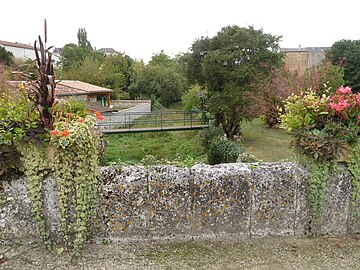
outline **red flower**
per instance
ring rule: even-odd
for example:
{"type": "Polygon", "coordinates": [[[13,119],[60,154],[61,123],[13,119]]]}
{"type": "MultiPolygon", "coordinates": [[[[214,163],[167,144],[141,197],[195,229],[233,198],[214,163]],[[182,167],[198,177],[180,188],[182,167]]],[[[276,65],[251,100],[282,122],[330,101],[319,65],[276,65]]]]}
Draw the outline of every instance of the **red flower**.
{"type": "Polygon", "coordinates": [[[344,87],[342,86],[338,88],[336,92],[339,94],[351,94],[352,92],[350,87],[344,87]]]}
{"type": "Polygon", "coordinates": [[[83,123],[85,122],[85,119],[84,118],[80,118],[79,117],[78,122],[83,123]]]}
{"type": "Polygon", "coordinates": [[[73,116],[73,113],[67,113],[66,116],[71,117],[73,116]]]}
{"type": "Polygon", "coordinates": [[[62,132],[61,135],[63,137],[67,136],[71,133],[67,130],[66,130],[62,132]]]}
{"type": "Polygon", "coordinates": [[[59,134],[59,131],[55,130],[51,130],[53,131],[50,131],[50,136],[55,136],[59,134]]]}
{"type": "Polygon", "coordinates": [[[105,119],[104,117],[100,112],[96,111],[93,113],[95,114],[97,119],[101,121],[105,119]]]}

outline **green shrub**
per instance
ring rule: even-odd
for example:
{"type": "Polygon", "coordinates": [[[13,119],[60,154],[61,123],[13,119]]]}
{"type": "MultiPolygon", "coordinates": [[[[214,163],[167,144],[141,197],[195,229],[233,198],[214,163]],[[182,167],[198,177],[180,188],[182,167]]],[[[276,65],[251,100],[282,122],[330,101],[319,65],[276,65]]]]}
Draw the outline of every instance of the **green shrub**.
{"type": "Polygon", "coordinates": [[[64,113],[72,113],[80,117],[86,117],[87,113],[88,115],[88,110],[87,110],[85,101],[74,99],[76,98],[71,97],[71,98],[66,99],[63,101],[64,107],[59,109],[63,109],[64,113]]]}
{"type": "Polygon", "coordinates": [[[222,128],[213,126],[212,126],[207,129],[206,129],[202,132],[201,137],[202,146],[208,151],[211,145],[214,141],[220,140],[221,137],[224,136],[224,132],[222,128]]]}
{"type": "Polygon", "coordinates": [[[37,118],[38,116],[35,112],[29,116],[28,109],[30,106],[30,101],[24,93],[11,94],[0,93],[0,171],[0,178],[4,174],[13,170],[17,170],[20,165],[20,155],[17,150],[17,147],[21,142],[35,138],[39,135],[36,131],[38,124],[37,118]]]}
{"type": "Polygon", "coordinates": [[[223,163],[232,163],[237,161],[239,155],[242,151],[241,147],[236,143],[234,141],[224,140],[215,140],[210,146],[208,152],[208,161],[210,165],[218,164],[223,163]]]}

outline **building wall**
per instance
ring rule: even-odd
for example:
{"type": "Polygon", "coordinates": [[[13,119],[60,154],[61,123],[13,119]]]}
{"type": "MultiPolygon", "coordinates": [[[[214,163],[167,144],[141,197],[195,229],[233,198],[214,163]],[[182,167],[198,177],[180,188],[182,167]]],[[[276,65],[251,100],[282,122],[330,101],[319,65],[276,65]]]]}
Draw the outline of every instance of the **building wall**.
{"type": "Polygon", "coordinates": [[[308,48],[288,49],[285,48],[280,50],[285,54],[284,60],[285,66],[288,70],[302,74],[309,68],[315,66],[319,65],[325,58],[326,50],[328,50],[328,47],[306,47],[308,48]]]}
{"type": "Polygon", "coordinates": [[[296,52],[285,52],[285,65],[287,69],[294,72],[298,72],[299,74],[303,74],[308,67],[309,57],[309,55],[307,51],[300,51],[296,52]]]}
{"type": "Polygon", "coordinates": [[[22,58],[34,60],[36,58],[35,53],[35,51],[31,49],[21,48],[10,46],[0,44],[0,46],[4,47],[6,50],[13,53],[14,57],[22,59],[20,58],[22,58]]]}

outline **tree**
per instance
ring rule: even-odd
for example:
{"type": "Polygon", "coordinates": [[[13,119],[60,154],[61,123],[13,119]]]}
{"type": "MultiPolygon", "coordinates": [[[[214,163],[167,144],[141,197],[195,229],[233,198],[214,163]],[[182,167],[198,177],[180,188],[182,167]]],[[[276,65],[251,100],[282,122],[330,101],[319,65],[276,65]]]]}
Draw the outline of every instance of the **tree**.
{"type": "Polygon", "coordinates": [[[354,92],[360,92],[360,40],[340,40],[342,41],[335,42],[327,53],[326,57],[335,65],[342,67],[344,71],[344,78],[345,84],[351,87],[354,92]]]}
{"type": "Polygon", "coordinates": [[[101,82],[101,86],[112,89],[114,90],[111,97],[113,99],[119,99],[126,98],[129,96],[125,93],[129,85],[131,73],[131,67],[133,60],[129,57],[120,53],[116,53],[118,54],[109,55],[105,57],[103,62],[99,68],[99,74],[101,82]]]}
{"type": "Polygon", "coordinates": [[[187,88],[186,79],[182,76],[170,68],[157,65],[147,65],[138,76],[137,80],[129,87],[130,96],[133,98],[143,98],[143,97],[159,101],[163,106],[168,106],[172,103],[176,102],[180,100],[183,92],[187,88]]]}
{"type": "Polygon", "coordinates": [[[184,106],[184,110],[190,111],[195,110],[206,110],[206,106],[207,92],[203,87],[197,84],[195,84],[183,94],[182,99],[183,104],[184,106]]]}
{"type": "Polygon", "coordinates": [[[177,69],[177,65],[175,60],[171,58],[162,51],[160,53],[153,55],[153,56],[148,65],[144,66],[142,62],[134,64],[134,73],[132,76],[132,83],[129,88],[130,96],[132,98],[148,98],[158,102],[167,107],[172,103],[180,101],[183,93],[187,87],[187,80],[177,69]]]}
{"type": "Polygon", "coordinates": [[[202,64],[204,60],[209,49],[210,39],[207,37],[202,37],[194,42],[191,47],[191,53],[187,53],[181,56],[179,60],[181,62],[186,62],[186,72],[189,83],[193,84],[197,83],[201,85],[206,85],[206,79],[202,69],[202,64]]]}
{"type": "Polygon", "coordinates": [[[76,68],[80,66],[85,59],[86,58],[90,58],[94,60],[94,61],[98,61],[102,62],[104,58],[104,55],[98,52],[90,50],[90,49],[73,44],[70,43],[65,45],[61,53],[60,63],[65,70],[67,69],[76,68]]]}
{"type": "Polygon", "coordinates": [[[269,76],[270,71],[274,68],[280,66],[282,58],[280,53],[278,44],[280,37],[263,33],[262,29],[257,30],[252,27],[246,28],[241,28],[237,26],[228,26],[223,28],[216,36],[210,39],[204,38],[195,41],[191,47],[192,53],[190,69],[193,78],[208,89],[209,99],[209,110],[214,114],[217,124],[221,126],[229,139],[234,139],[234,136],[240,134],[241,123],[245,120],[251,120],[254,116],[250,109],[255,96],[261,93],[260,83],[269,76]]]}
{"type": "Polygon", "coordinates": [[[78,42],[78,46],[91,50],[93,50],[90,42],[88,41],[87,37],[87,33],[85,29],[80,27],[77,33],[78,42]]]}
{"type": "Polygon", "coordinates": [[[10,66],[14,63],[13,57],[14,58],[13,54],[5,49],[4,47],[0,46],[0,61],[4,62],[5,65],[10,66]]]}
{"type": "Polygon", "coordinates": [[[149,65],[153,66],[157,65],[159,66],[168,67],[170,68],[175,66],[175,61],[162,50],[161,51],[161,52],[154,54],[149,62],[149,65]]]}

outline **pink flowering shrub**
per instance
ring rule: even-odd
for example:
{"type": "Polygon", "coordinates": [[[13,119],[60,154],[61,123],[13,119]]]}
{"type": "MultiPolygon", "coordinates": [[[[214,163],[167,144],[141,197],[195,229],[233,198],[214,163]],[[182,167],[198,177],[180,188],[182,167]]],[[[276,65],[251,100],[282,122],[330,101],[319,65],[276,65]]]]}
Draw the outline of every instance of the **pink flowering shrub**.
{"type": "Polygon", "coordinates": [[[285,112],[282,112],[281,119],[281,126],[294,134],[293,147],[300,151],[300,153],[313,156],[316,159],[331,159],[341,154],[342,148],[346,145],[354,145],[359,141],[360,131],[360,93],[353,94],[350,87],[345,87],[341,86],[334,94],[318,96],[314,91],[308,91],[299,96],[293,95],[287,98],[285,102],[285,112]]]}

